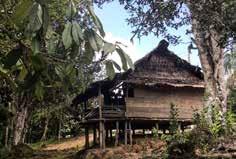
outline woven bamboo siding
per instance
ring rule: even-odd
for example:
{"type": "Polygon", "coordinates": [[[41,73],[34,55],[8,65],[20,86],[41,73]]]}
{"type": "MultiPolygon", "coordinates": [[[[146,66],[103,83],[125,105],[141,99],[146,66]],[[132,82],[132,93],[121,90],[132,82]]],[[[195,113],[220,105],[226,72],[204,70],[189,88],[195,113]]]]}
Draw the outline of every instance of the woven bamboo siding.
{"type": "Polygon", "coordinates": [[[191,119],[194,111],[196,109],[200,110],[203,104],[203,91],[198,90],[194,89],[191,91],[186,91],[186,90],[182,88],[183,89],[178,89],[168,90],[162,89],[158,91],[156,90],[139,89],[135,89],[135,98],[126,98],[126,116],[129,117],[155,118],[160,119],[168,119],[170,115],[169,116],[170,110],[170,104],[173,103],[178,107],[179,115],[179,119],[191,119]]]}

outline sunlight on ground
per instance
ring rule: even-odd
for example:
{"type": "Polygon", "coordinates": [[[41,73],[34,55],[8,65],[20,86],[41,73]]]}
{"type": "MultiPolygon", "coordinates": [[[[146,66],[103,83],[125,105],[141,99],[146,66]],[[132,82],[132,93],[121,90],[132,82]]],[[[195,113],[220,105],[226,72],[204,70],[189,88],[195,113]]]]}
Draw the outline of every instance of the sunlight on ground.
{"type": "MultiPolygon", "coordinates": [[[[85,140],[84,136],[79,136],[81,137],[72,138],[67,140],[60,143],[52,144],[47,145],[45,149],[44,147],[43,150],[65,150],[74,148],[78,148],[78,149],[82,148],[85,144],[85,140]]],[[[92,137],[94,137],[90,134],[89,139],[90,137],[91,142],[92,141],[92,137]]]]}
{"type": "MultiPolygon", "coordinates": [[[[54,143],[46,145],[44,148],[35,148],[36,152],[34,156],[30,159],[68,159],[74,156],[77,152],[83,148],[85,144],[85,140],[84,136],[79,136],[81,137],[70,138],[72,139],[66,139],[58,143],[54,143]]],[[[91,133],[89,137],[90,138],[90,142],[92,142],[93,136],[91,133]]]]}

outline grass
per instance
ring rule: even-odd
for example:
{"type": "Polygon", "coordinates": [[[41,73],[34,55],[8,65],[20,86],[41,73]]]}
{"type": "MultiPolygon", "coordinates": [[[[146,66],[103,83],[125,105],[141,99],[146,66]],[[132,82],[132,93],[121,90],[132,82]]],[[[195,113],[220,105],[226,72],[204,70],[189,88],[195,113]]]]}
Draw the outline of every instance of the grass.
{"type": "Polygon", "coordinates": [[[43,146],[51,144],[55,144],[60,143],[57,139],[52,139],[54,138],[50,139],[45,141],[42,141],[38,142],[28,145],[35,150],[38,150],[42,148],[43,146]]]}

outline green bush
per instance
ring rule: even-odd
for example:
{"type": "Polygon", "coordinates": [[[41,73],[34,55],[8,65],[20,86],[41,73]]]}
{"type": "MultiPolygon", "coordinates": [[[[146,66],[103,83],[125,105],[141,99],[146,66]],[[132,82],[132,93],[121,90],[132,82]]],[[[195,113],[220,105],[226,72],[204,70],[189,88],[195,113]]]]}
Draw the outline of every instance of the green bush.
{"type": "Polygon", "coordinates": [[[176,106],[172,103],[171,102],[170,117],[170,125],[169,129],[170,131],[170,135],[165,135],[164,133],[161,137],[161,139],[165,141],[167,143],[167,147],[165,151],[163,152],[162,157],[163,159],[182,158],[190,158],[194,156],[195,155],[194,151],[195,149],[195,145],[192,140],[191,135],[188,133],[180,133],[178,130],[179,125],[178,120],[178,110],[176,106]]]}
{"type": "Polygon", "coordinates": [[[32,157],[33,153],[34,155],[34,150],[29,146],[25,144],[19,144],[17,145],[12,147],[11,151],[10,152],[9,159],[18,159],[23,158],[21,159],[28,158],[32,157]]]}
{"type": "Polygon", "coordinates": [[[171,134],[173,134],[177,133],[179,125],[178,121],[177,119],[179,115],[178,114],[178,109],[176,105],[172,103],[170,105],[170,124],[169,129],[171,134]]]}
{"type": "Polygon", "coordinates": [[[2,146],[2,149],[0,145],[0,159],[8,159],[9,157],[9,150],[8,149],[3,147],[2,146]]]}
{"type": "Polygon", "coordinates": [[[163,159],[180,158],[187,158],[195,156],[195,151],[194,153],[195,148],[195,144],[193,143],[192,139],[189,134],[190,133],[181,133],[177,132],[176,134],[170,135],[162,135],[161,139],[165,141],[166,141],[167,145],[166,151],[163,153],[162,157],[163,159]]]}

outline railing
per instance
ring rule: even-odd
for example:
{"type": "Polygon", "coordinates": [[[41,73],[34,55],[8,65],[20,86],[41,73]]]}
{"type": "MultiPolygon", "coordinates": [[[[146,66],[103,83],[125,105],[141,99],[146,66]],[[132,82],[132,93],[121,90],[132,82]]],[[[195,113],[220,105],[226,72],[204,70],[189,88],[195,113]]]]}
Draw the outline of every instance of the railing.
{"type": "Polygon", "coordinates": [[[102,112],[103,116],[103,118],[110,118],[123,117],[125,113],[124,114],[125,110],[125,106],[123,105],[104,105],[103,108],[102,112]]]}

